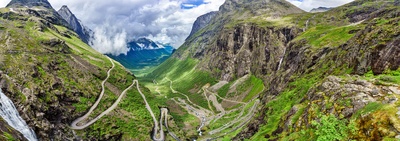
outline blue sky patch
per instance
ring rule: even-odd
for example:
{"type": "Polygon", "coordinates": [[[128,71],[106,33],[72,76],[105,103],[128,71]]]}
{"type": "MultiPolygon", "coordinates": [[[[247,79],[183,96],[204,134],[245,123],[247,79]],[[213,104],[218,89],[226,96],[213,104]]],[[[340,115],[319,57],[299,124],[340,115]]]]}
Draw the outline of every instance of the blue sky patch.
{"type": "Polygon", "coordinates": [[[187,1],[182,3],[181,5],[181,9],[190,9],[194,8],[203,4],[207,4],[208,3],[203,1],[205,0],[187,0],[187,1]]]}

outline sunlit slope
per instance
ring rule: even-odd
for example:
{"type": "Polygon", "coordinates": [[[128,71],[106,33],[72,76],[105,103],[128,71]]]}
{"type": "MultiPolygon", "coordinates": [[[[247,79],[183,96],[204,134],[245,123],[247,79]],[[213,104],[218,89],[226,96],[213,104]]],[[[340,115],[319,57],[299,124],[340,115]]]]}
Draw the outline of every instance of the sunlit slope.
{"type": "MultiPolygon", "coordinates": [[[[212,139],[240,140],[345,140],[370,140],[374,139],[385,140],[394,140],[400,131],[398,111],[399,76],[399,31],[399,2],[382,0],[368,1],[357,0],[348,4],[323,13],[278,13],[259,12],[253,7],[231,1],[227,1],[210,24],[196,33],[175,52],[172,57],[145,78],[151,81],[155,80],[160,86],[159,90],[171,93],[175,91],[186,93],[193,102],[216,113],[224,113],[219,111],[218,105],[208,98],[216,93],[223,98],[217,97],[227,111],[229,105],[224,105],[222,98],[245,102],[248,108],[253,98],[259,98],[262,103],[258,108],[256,115],[252,117],[250,122],[237,130],[227,131],[225,136],[210,135],[212,139]],[[243,99],[239,99],[241,94],[247,96],[243,99]],[[241,82],[239,87],[234,87],[237,82],[241,82]],[[230,12],[228,7],[235,7],[230,12]],[[171,86],[173,90],[166,89],[171,86]]],[[[202,130],[206,134],[211,134],[230,122],[212,122],[202,130]]],[[[281,7],[290,8],[291,6],[282,1],[265,2],[270,7],[281,7]]],[[[239,117],[240,113],[232,112],[235,116],[239,117]]],[[[231,116],[224,115],[224,119],[230,119],[231,116]]],[[[232,109],[240,107],[233,104],[232,109]]],[[[230,129],[237,129],[234,124],[230,129]]]]}
{"type": "MultiPolygon", "coordinates": [[[[62,26],[53,24],[39,16],[29,15],[27,8],[13,8],[11,12],[10,8],[2,8],[0,14],[0,72],[1,88],[20,108],[25,107],[22,116],[35,131],[40,139],[64,140],[75,136],[69,125],[74,119],[83,115],[94,102],[101,91],[101,82],[105,79],[107,70],[111,68],[111,63],[107,57],[96,51],[80,40],[74,32],[62,26]]],[[[85,139],[97,139],[148,140],[152,125],[149,114],[143,105],[142,99],[136,89],[131,89],[116,109],[93,125],[82,131],[75,131],[77,135],[85,139]]],[[[135,76],[118,63],[114,61],[116,65],[112,72],[106,84],[106,93],[98,108],[94,112],[90,119],[111,106],[121,92],[131,84],[135,76]]],[[[158,112],[157,106],[163,103],[156,101],[153,95],[147,95],[153,109],[158,112]]],[[[145,95],[150,93],[143,88],[145,95]]]]}

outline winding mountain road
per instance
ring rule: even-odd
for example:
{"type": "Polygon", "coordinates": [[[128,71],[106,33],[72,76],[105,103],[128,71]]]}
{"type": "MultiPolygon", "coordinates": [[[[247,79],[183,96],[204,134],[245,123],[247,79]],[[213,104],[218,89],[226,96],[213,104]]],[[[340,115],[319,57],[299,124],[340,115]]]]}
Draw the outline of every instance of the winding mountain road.
{"type": "MultiPolygon", "coordinates": [[[[152,139],[155,141],[164,141],[165,139],[164,131],[163,130],[162,126],[159,127],[159,125],[153,112],[150,106],[147,101],[145,96],[141,91],[139,87],[139,82],[136,80],[133,81],[136,82],[137,89],[140,94],[142,97],[145,103],[145,106],[146,108],[149,112],[153,119],[154,124],[153,133],[152,139]],[[160,134],[159,135],[159,136],[156,135],[160,134]]],[[[160,125],[162,125],[161,120],[160,118],[160,125]]]]}
{"type": "Polygon", "coordinates": [[[112,64],[112,68],[111,68],[108,70],[106,80],[105,78],[101,84],[102,88],[102,90],[98,98],[95,103],[85,115],[73,121],[71,125],[71,128],[75,130],[80,130],[85,128],[89,126],[94,123],[94,122],[98,120],[97,118],[101,118],[99,116],[95,118],[95,119],[88,123],[84,125],[80,126],[76,125],[80,122],[85,119],[89,117],[89,116],[98,105],[100,102],[105,92],[105,84],[110,76],[110,72],[114,69],[115,65],[111,58],[106,57],[110,60],[110,61],[112,64]]]}
{"type": "Polygon", "coordinates": [[[174,138],[175,140],[180,141],[180,140],[174,133],[169,130],[168,123],[168,109],[166,108],[161,108],[160,111],[161,111],[160,114],[161,114],[160,121],[160,126],[162,126],[162,120],[164,117],[164,125],[166,128],[170,136],[174,138]]]}
{"type": "MultiPolygon", "coordinates": [[[[158,122],[156,117],[147,101],[145,95],[141,92],[138,80],[133,80],[132,84],[121,93],[121,94],[111,107],[110,107],[93,119],[85,124],[79,125],[78,124],[83,121],[87,119],[94,110],[99,104],[105,92],[105,84],[109,78],[112,70],[116,67],[112,59],[108,58],[112,64],[112,66],[107,72],[107,77],[101,82],[102,89],[99,96],[96,101],[85,115],[73,121],[70,128],[76,130],[81,130],[86,128],[91,125],[97,121],[105,115],[109,113],[116,108],[126,94],[128,90],[132,88],[136,84],[137,89],[140,94],[144,100],[146,109],[148,110],[153,120],[154,124],[152,135],[152,140],[157,141],[165,141],[165,135],[163,129],[163,119],[164,121],[164,125],[167,130],[169,135],[176,140],[179,141],[181,140],[172,132],[170,130],[168,126],[168,109],[164,108],[160,108],[160,118],[158,122]]],[[[191,113],[200,119],[200,126],[198,129],[200,136],[202,133],[201,128],[207,124],[207,116],[205,115],[211,116],[210,118],[214,117],[213,112],[193,103],[186,94],[176,91],[172,87],[172,81],[168,79],[170,82],[170,88],[173,93],[177,93],[183,95],[189,103],[186,103],[184,99],[179,102],[173,100],[178,103],[191,113]]],[[[220,118],[227,113],[230,113],[231,111],[227,112],[218,104],[217,97],[226,101],[232,102],[234,103],[247,105],[248,103],[230,100],[220,97],[219,95],[212,92],[208,91],[208,89],[203,87],[203,93],[206,97],[208,101],[212,101],[213,103],[222,114],[216,117],[220,118]],[[206,93],[211,93],[210,97],[207,97],[206,93]]],[[[249,111],[248,115],[242,117],[243,110],[238,118],[228,123],[221,127],[210,132],[209,134],[216,134],[238,122],[242,121],[244,122],[237,127],[243,126],[242,125],[251,118],[254,110],[256,106],[259,102],[257,101],[249,111]]],[[[158,90],[158,86],[156,89],[158,90]]]]}

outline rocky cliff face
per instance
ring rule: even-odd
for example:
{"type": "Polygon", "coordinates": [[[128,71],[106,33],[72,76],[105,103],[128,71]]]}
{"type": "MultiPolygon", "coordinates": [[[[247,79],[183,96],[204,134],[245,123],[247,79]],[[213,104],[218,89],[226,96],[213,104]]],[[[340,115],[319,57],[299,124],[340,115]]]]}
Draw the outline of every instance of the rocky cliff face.
{"type": "Polygon", "coordinates": [[[332,128],[348,126],[348,128],[339,128],[347,133],[339,134],[337,140],[350,139],[368,140],[370,136],[377,139],[399,137],[397,108],[399,104],[395,102],[398,96],[393,94],[398,92],[399,88],[399,32],[398,25],[400,10],[394,1],[363,1],[359,0],[323,13],[303,13],[284,1],[275,0],[265,1],[240,1],[230,0],[220,7],[219,13],[212,19],[210,24],[195,34],[199,36],[193,36],[172,56],[182,60],[186,58],[194,58],[198,60],[196,69],[208,72],[220,80],[233,81],[249,73],[263,79],[266,89],[259,97],[262,103],[259,109],[259,114],[233,139],[238,140],[249,139],[256,140],[267,139],[310,140],[323,139],[331,135],[322,131],[329,127],[328,123],[333,123],[332,128]],[[372,118],[378,114],[386,112],[384,108],[370,109],[376,103],[381,104],[389,108],[391,112],[384,117],[393,123],[384,122],[376,129],[363,123],[377,123],[378,118],[372,118]],[[352,120],[359,118],[361,114],[361,120],[352,120]]]}
{"type": "MultiPolygon", "coordinates": [[[[104,140],[116,140],[121,139],[123,134],[127,133],[129,124],[129,128],[137,128],[135,124],[129,123],[129,119],[124,119],[127,114],[117,114],[107,115],[111,118],[104,119],[93,127],[99,127],[103,130],[113,130],[118,132],[108,132],[104,134],[99,134],[97,128],[88,128],[83,131],[74,131],[69,127],[72,121],[83,115],[86,111],[92,105],[102,89],[101,83],[107,76],[107,72],[112,66],[108,57],[97,52],[77,38],[77,35],[66,27],[62,26],[61,21],[65,21],[56,13],[54,9],[49,9],[43,6],[28,8],[24,6],[20,7],[9,4],[10,7],[0,9],[0,87],[4,93],[11,99],[22,117],[35,132],[39,140],[67,140],[80,139],[87,140],[91,139],[104,140]],[[125,120],[124,124],[117,125],[113,126],[108,123],[118,123],[114,120],[125,120]],[[121,130],[122,125],[127,127],[121,130]]],[[[116,65],[109,80],[105,83],[107,91],[105,95],[106,100],[102,101],[104,107],[97,108],[89,120],[103,111],[107,106],[112,104],[118,95],[131,84],[134,76],[118,63],[114,61],[116,65]]],[[[125,135],[129,137],[140,139],[147,137],[147,133],[151,130],[151,122],[147,123],[143,120],[141,125],[147,125],[140,131],[135,131],[135,135],[125,135]],[[146,133],[138,133],[142,131],[146,133]]],[[[24,140],[17,132],[10,129],[8,130],[2,130],[0,139],[1,141],[3,136],[24,140]]],[[[0,121],[0,129],[6,129],[10,128],[4,122],[0,121]]],[[[133,106],[131,102],[123,107],[135,107],[140,110],[140,106],[133,106]]],[[[119,109],[122,111],[130,111],[124,113],[134,113],[134,111],[119,109]]],[[[129,91],[128,95],[134,95],[135,91],[129,91]]],[[[139,121],[144,118],[138,117],[139,121]]]]}
{"type": "Polygon", "coordinates": [[[210,23],[212,18],[218,13],[214,11],[209,13],[208,13],[201,16],[197,18],[192,27],[191,33],[190,34],[187,38],[187,39],[192,37],[191,36],[201,29],[205,27],[210,23]]]}
{"type": "Polygon", "coordinates": [[[14,8],[20,12],[27,13],[33,16],[37,16],[47,20],[47,21],[52,23],[54,24],[61,25],[66,27],[70,27],[69,26],[68,22],[63,19],[53,8],[50,3],[46,0],[12,0],[6,7],[10,8],[14,8]]]}
{"type": "Polygon", "coordinates": [[[220,69],[219,74],[214,74],[223,80],[230,80],[241,77],[252,72],[257,72],[257,74],[265,73],[274,71],[278,69],[278,64],[284,53],[285,45],[299,33],[299,29],[288,27],[272,27],[267,28],[261,27],[254,23],[246,23],[243,21],[248,21],[247,17],[279,19],[284,15],[296,13],[302,13],[303,11],[296,7],[285,1],[274,0],[266,1],[254,1],[248,2],[231,0],[225,2],[221,7],[217,15],[213,18],[208,26],[199,31],[196,35],[191,38],[179,49],[175,55],[185,57],[187,54],[180,51],[190,47],[194,58],[202,59],[207,56],[207,61],[201,62],[201,68],[207,70],[220,69]],[[233,26],[233,24],[238,24],[233,26]]]}
{"type": "Polygon", "coordinates": [[[63,19],[65,19],[73,30],[74,31],[78,34],[82,41],[86,42],[84,43],[89,43],[91,36],[94,33],[90,29],[84,26],[77,18],[69,9],[66,5],[62,6],[57,12],[63,19]]]}
{"type": "Polygon", "coordinates": [[[52,9],[52,7],[50,3],[46,0],[13,0],[5,7],[22,7],[26,6],[31,8],[37,6],[42,6],[46,8],[52,9]]]}

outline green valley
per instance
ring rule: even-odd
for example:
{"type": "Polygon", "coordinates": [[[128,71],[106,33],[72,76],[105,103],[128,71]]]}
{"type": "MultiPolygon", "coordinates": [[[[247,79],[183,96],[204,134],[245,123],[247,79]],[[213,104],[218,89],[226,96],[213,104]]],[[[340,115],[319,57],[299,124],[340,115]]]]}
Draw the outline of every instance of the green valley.
{"type": "MultiPolygon", "coordinates": [[[[348,140],[400,140],[400,134],[400,15],[400,2],[393,0],[356,0],[344,5],[320,13],[308,13],[284,0],[226,0],[217,12],[198,18],[193,27],[197,28],[177,50],[155,52],[147,50],[126,56],[117,56],[103,55],[81,40],[79,35],[47,5],[48,1],[32,0],[36,4],[46,5],[13,5],[0,9],[0,84],[1,92],[11,99],[21,116],[36,134],[38,140],[244,140],[310,140],[325,141],[348,140]]],[[[0,140],[26,140],[22,135],[0,117],[0,140]]]]}

